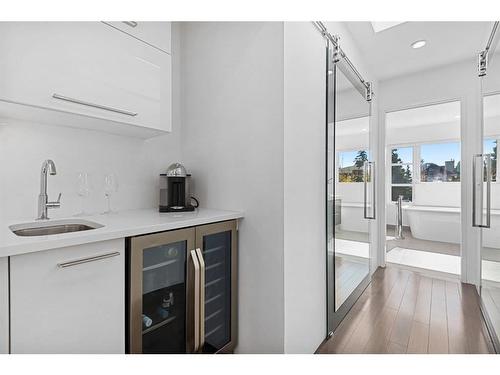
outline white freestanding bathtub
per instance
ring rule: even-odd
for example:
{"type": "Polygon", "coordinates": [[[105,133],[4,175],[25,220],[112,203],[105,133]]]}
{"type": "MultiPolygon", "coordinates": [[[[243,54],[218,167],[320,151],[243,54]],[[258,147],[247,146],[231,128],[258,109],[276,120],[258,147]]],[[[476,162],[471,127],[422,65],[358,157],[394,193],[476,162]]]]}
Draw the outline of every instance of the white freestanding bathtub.
{"type": "MultiPolygon", "coordinates": [[[[403,223],[403,225],[409,225],[414,238],[434,241],[454,243],[458,244],[461,240],[460,213],[460,208],[456,207],[422,206],[416,205],[403,207],[407,214],[408,219],[408,223],[403,223]]],[[[491,228],[483,230],[483,247],[500,248],[500,210],[491,210],[491,228]]]]}

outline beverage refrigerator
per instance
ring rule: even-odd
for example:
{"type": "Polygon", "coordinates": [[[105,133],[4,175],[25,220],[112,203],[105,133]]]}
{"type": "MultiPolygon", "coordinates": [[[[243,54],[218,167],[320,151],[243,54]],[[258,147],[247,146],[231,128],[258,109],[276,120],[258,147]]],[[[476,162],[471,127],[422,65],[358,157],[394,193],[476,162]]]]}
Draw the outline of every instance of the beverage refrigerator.
{"type": "Polygon", "coordinates": [[[127,352],[148,354],[187,353],[223,353],[232,352],[236,343],[237,329],[237,223],[235,220],[127,238],[127,352]]]}

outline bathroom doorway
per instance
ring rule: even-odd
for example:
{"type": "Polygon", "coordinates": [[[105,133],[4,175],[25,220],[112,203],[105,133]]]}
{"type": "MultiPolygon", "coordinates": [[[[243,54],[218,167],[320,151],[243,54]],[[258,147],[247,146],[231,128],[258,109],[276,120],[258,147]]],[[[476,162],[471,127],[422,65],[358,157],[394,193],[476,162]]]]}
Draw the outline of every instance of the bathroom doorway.
{"type": "Polygon", "coordinates": [[[460,101],[451,101],[390,112],[386,113],[386,179],[385,183],[386,197],[386,262],[417,270],[423,270],[449,277],[459,278],[461,270],[461,166],[460,101]]]}

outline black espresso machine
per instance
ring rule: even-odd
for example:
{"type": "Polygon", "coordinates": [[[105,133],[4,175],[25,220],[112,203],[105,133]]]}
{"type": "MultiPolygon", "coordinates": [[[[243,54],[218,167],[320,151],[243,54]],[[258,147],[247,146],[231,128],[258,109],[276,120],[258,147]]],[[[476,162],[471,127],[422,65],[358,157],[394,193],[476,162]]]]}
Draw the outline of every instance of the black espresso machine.
{"type": "Polygon", "coordinates": [[[174,163],[170,165],[165,174],[160,174],[160,197],[159,212],[180,212],[193,211],[198,205],[196,198],[192,197],[190,189],[191,175],[187,173],[185,167],[179,163],[174,163]],[[191,200],[196,201],[196,206],[191,205],[191,200]]]}

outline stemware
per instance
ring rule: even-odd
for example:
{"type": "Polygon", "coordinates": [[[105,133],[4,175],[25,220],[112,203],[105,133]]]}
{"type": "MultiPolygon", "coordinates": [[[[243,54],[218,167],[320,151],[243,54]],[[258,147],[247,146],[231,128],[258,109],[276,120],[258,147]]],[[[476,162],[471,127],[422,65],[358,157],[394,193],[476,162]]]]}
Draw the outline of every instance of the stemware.
{"type": "Polygon", "coordinates": [[[84,216],[88,213],[85,212],[85,201],[90,195],[91,190],[90,186],[90,182],[88,173],[80,172],[77,176],[77,194],[80,198],[80,206],[81,204],[80,211],[74,216],[84,216]]]}
{"type": "Polygon", "coordinates": [[[105,183],[104,192],[107,203],[107,210],[103,213],[105,214],[109,214],[114,212],[111,207],[111,196],[118,191],[118,184],[117,179],[115,175],[111,173],[112,174],[107,174],[105,177],[105,183]]]}

